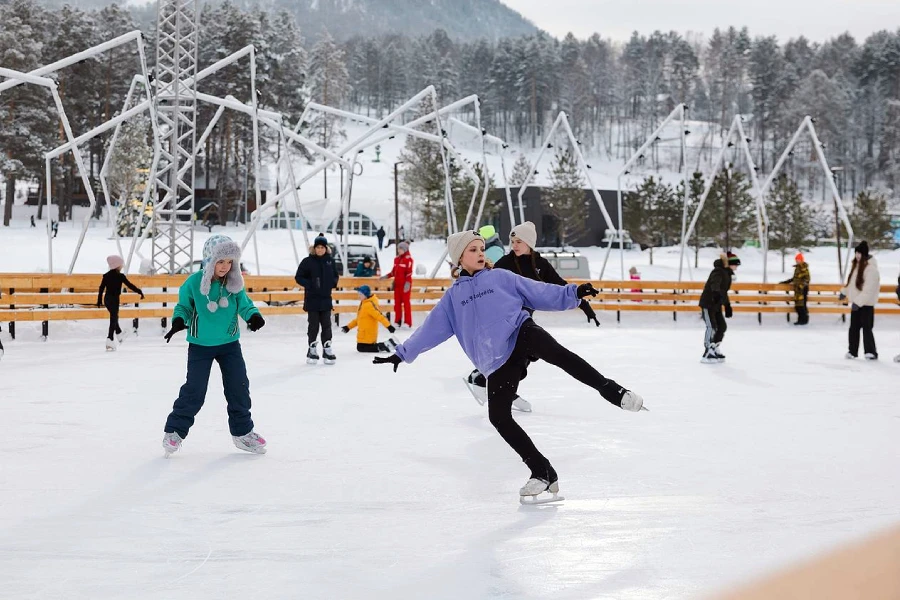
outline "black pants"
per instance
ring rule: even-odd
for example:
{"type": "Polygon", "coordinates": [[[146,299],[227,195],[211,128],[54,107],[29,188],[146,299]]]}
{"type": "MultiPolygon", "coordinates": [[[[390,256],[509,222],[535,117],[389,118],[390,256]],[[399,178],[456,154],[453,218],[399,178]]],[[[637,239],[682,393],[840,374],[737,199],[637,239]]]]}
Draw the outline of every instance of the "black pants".
{"type": "Polygon", "coordinates": [[[874,306],[861,306],[856,310],[851,311],[849,334],[849,353],[854,356],[858,355],[859,344],[860,340],[860,329],[862,330],[863,344],[865,353],[877,356],[876,346],[873,333],[874,321],[874,306]]]}
{"type": "Polygon", "coordinates": [[[117,297],[111,298],[107,295],[104,299],[104,304],[109,313],[109,320],[110,318],[108,333],[108,339],[113,340],[114,338],[114,334],[121,334],[122,332],[119,326],[118,316],[119,312],[119,298],[117,297]]]}
{"type": "Polygon", "coordinates": [[[807,324],[809,321],[808,303],[807,305],[809,290],[807,286],[800,291],[799,295],[802,300],[798,300],[795,296],[795,307],[798,317],[797,324],[807,324]]]}
{"type": "Polygon", "coordinates": [[[368,344],[364,343],[357,343],[357,352],[367,353],[390,352],[389,348],[383,343],[372,343],[368,344]]]}
{"type": "Polygon", "coordinates": [[[721,307],[711,309],[701,308],[703,318],[706,325],[706,330],[704,340],[705,349],[709,349],[712,344],[717,344],[723,341],[727,326],[721,307]]]}
{"type": "Polygon", "coordinates": [[[224,345],[212,346],[189,345],[186,383],[181,387],[179,395],[166,422],[165,432],[177,432],[183,439],[187,437],[188,432],[204,402],[213,361],[218,362],[221,370],[228,415],[229,429],[232,436],[244,436],[254,428],[250,413],[251,403],[247,373],[239,341],[235,341],[224,345]]]}
{"type": "Polygon", "coordinates": [[[308,311],[308,342],[310,345],[315,342],[319,334],[319,330],[321,326],[321,339],[323,343],[331,341],[332,337],[331,314],[331,310],[325,311],[308,311]]]}
{"type": "Polygon", "coordinates": [[[520,328],[512,355],[500,368],[488,377],[488,395],[489,419],[500,435],[531,469],[533,477],[547,478],[547,471],[552,469],[549,462],[537,449],[523,429],[516,423],[511,414],[512,402],[516,398],[518,385],[532,357],[543,360],[560,368],[577,380],[597,390],[603,398],[616,406],[621,406],[621,400],[626,390],[614,381],[605,377],[579,356],[560,345],[550,334],[529,319],[520,328]]]}

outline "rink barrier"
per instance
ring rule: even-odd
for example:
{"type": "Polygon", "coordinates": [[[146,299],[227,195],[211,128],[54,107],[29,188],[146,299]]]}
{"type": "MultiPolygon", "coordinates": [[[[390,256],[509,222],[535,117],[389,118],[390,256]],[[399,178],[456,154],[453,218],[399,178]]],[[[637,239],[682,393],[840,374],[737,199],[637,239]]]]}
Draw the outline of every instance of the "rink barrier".
{"type": "MultiPolygon", "coordinates": [[[[102,275],[12,274],[0,274],[0,322],[8,321],[10,334],[15,338],[15,322],[42,322],[42,338],[49,336],[49,321],[107,319],[106,308],[96,306],[97,292],[102,275]]],[[[683,312],[696,313],[704,284],[700,282],[630,281],[591,281],[600,293],[589,302],[595,310],[615,311],[617,320],[626,312],[671,312],[674,321],[683,312]]],[[[146,294],[144,299],[131,292],[122,293],[121,319],[133,319],[133,328],[137,330],[140,319],[159,319],[164,329],[178,299],[178,289],[187,276],[152,275],[133,275],[128,278],[146,294]]],[[[760,324],[764,314],[784,314],[788,322],[794,310],[793,295],[788,284],[734,282],[729,297],[735,313],[755,313],[760,324]]],[[[248,276],[244,277],[247,293],[260,307],[264,315],[301,315],[304,295],[291,276],[248,276]]],[[[390,318],[393,307],[392,281],[378,278],[360,278],[346,277],[340,279],[338,289],[333,292],[335,324],[340,324],[341,314],[355,314],[358,308],[358,295],[355,288],[365,284],[379,297],[381,310],[390,318]]],[[[807,305],[811,314],[837,314],[845,318],[850,309],[838,298],[840,284],[812,284],[807,305]]],[[[452,284],[451,279],[414,279],[411,293],[412,311],[429,312],[452,284]]],[[[882,285],[876,310],[879,315],[900,315],[894,284],[882,285]]],[[[573,284],[587,280],[572,280],[573,284]]]]}

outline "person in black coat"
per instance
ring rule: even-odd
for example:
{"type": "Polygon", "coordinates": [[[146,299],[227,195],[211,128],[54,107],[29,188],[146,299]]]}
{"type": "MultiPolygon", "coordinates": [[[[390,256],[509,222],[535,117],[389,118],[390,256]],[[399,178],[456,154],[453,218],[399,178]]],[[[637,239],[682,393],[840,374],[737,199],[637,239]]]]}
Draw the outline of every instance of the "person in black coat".
{"type": "Polygon", "coordinates": [[[731,318],[733,314],[728,295],[734,273],[742,261],[732,252],[727,252],[714,261],[714,267],[705,285],[699,302],[706,327],[704,342],[705,350],[700,362],[709,363],[723,362],[726,356],[720,352],[719,346],[723,340],[727,326],[722,314],[724,306],[724,318],[731,318]]]}
{"type": "Polygon", "coordinates": [[[104,274],[98,292],[97,306],[105,305],[109,313],[110,320],[106,345],[107,350],[116,350],[116,344],[114,334],[118,336],[118,342],[122,342],[125,336],[119,326],[118,317],[121,293],[124,285],[144,298],[143,291],[131,283],[121,271],[125,261],[119,255],[110,255],[106,259],[110,270],[104,274]]]}
{"type": "Polygon", "coordinates": [[[331,347],[332,333],[331,323],[332,299],[332,290],[337,287],[339,279],[336,265],[329,251],[327,240],[322,232],[315,239],[309,256],[303,259],[296,272],[295,280],[305,291],[303,308],[308,314],[308,338],[309,348],[306,361],[312,365],[318,361],[317,339],[320,328],[325,364],[333,364],[336,359],[331,347]]]}
{"type": "Polygon", "coordinates": [[[383,247],[383,243],[386,233],[383,227],[384,226],[380,226],[376,233],[376,236],[378,240],[378,247],[380,251],[383,247]]]}

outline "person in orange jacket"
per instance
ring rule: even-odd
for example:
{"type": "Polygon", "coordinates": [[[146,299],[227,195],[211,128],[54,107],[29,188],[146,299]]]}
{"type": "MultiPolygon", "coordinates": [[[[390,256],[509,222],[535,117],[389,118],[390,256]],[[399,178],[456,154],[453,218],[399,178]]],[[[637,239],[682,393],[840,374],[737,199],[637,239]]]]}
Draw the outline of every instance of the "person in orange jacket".
{"type": "Polygon", "coordinates": [[[409,252],[409,242],[401,241],[398,245],[399,254],[395,257],[393,269],[382,278],[394,278],[394,304],[395,312],[394,319],[396,327],[400,327],[404,322],[412,329],[411,292],[413,269],[414,262],[409,252]]]}
{"type": "Polygon", "coordinates": [[[396,331],[389,321],[379,310],[378,298],[371,291],[370,287],[365,285],[356,288],[360,296],[360,302],[356,318],[340,329],[345,333],[358,326],[357,339],[357,351],[366,353],[391,352],[397,344],[392,338],[386,343],[377,342],[379,322],[392,334],[396,331]]]}

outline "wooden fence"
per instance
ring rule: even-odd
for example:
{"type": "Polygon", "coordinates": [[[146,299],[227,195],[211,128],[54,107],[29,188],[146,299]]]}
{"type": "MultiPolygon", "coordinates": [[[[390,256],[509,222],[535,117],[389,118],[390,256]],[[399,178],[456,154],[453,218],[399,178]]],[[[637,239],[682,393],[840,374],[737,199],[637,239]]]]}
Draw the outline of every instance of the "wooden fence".
{"type": "MultiPolygon", "coordinates": [[[[41,321],[43,336],[49,335],[49,321],[107,319],[107,311],[96,304],[101,275],[11,274],[0,274],[0,322],[8,322],[11,335],[15,336],[15,322],[41,321]]],[[[696,312],[704,282],[642,281],[591,281],[602,292],[590,301],[595,310],[615,311],[619,321],[626,312],[670,312],[675,320],[680,312],[696,312]]],[[[133,293],[123,293],[120,319],[133,319],[133,327],[137,329],[140,319],[158,318],[164,328],[178,297],[178,289],[187,276],[150,275],[133,275],[128,278],[146,294],[144,299],[133,293]]],[[[730,298],[735,313],[755,313],[760,323],[764,314],[783,313],[788,320],[793,310],[793,297],[788,285],[744,282],[734,282],[730,298]]],[[[303,292],[290,276],[245,276],[245,285],[251,299],[260,304],[264,315],[302,314],[303,292]]],[[[349,277],[340,279],[338,289],[333,293],[335,318],[338,323],[341,314],[357,312],[359,298],[353,288],[365,284],[378,294],[382,310],[389,313],[393,308],[392,282],[388,280],[349,277]]],[[[808,304],[810,313],[846,314],[850,310],[839,298],[840,284],[812,284],[808,304]]],[[[415,279],[411,295],[413,311],[429,311],[453,282],[449,279],[415,279]]],[[[882,285],[876,312],[880,315],[900,313],[894,285],[882,285]]]]}

